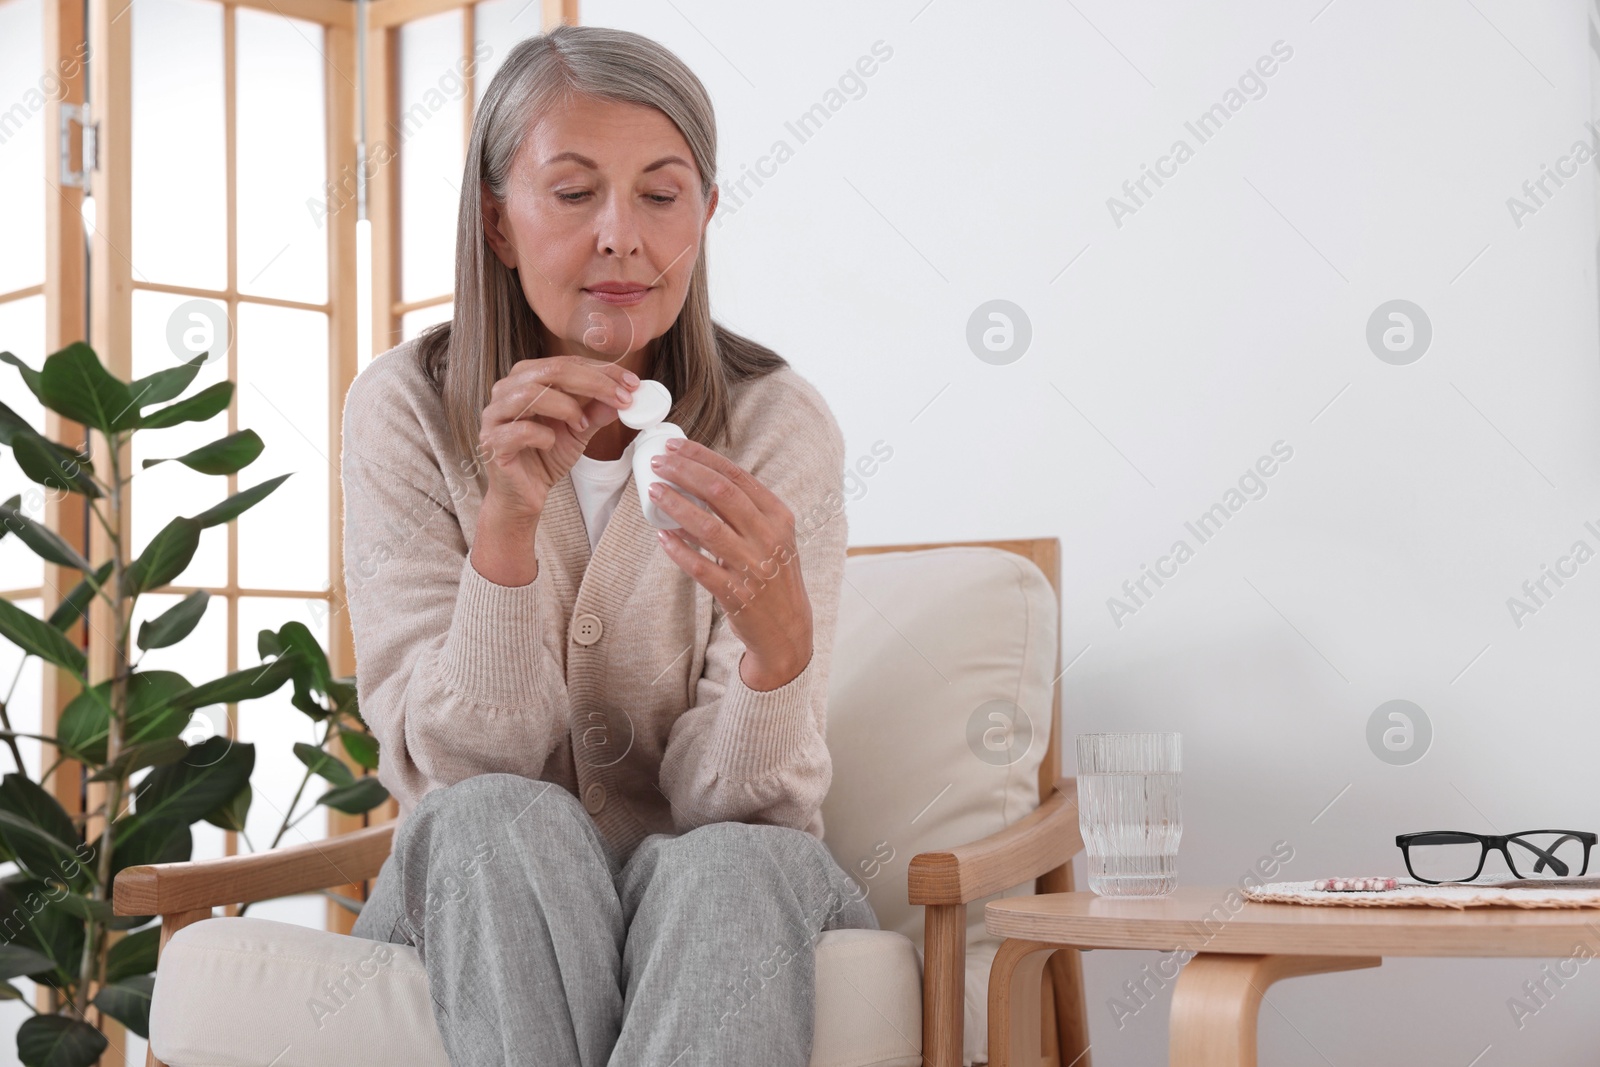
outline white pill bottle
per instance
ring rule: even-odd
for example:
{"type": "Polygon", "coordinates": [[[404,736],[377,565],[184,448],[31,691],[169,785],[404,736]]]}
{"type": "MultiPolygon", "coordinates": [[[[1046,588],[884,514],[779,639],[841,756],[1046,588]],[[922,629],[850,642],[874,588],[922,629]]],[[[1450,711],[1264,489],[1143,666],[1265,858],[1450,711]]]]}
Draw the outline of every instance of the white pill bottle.
{"type": "Polygon", "coordinates": [[[674,438],[686,440],[686,435],[677,424],[664,421],[671,408],[672,400],[669,390],[659,381],[647,379],[633,392],[632,404],[619,410],[620,420],[627,426],[641,430],[634,439],[632,465],[642,513],[647,522],[659,529],[679,529],[682,525],[659,507],[649,494],[650,487],[657,482],[672,486],[694,503],[704,508],[704,502],[658,474],[651,466],[652,457],[665,454],[666,442],[674,438]]]}

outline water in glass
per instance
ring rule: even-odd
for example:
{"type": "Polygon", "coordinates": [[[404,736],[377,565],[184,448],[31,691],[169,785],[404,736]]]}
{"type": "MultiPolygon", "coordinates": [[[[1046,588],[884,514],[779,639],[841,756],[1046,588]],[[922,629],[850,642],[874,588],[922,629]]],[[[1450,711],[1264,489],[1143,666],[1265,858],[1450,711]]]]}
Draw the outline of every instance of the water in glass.
{"type": "Polygon", "coordinates": [[[1181,832],[1179,734],[1092,734],[1078,736],[1080,828],[1086,845],[1089,887],[1099,895],[1152,897],[1170,894],[1177,885],[1176,861],[1181,832]]]}

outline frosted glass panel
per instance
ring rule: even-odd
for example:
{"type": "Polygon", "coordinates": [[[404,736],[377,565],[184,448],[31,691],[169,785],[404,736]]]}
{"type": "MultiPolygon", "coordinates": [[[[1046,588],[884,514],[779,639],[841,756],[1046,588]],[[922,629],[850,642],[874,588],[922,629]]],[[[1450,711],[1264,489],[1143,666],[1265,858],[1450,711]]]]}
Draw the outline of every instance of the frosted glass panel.
{"type": "MultiPolygon", "coordinates": [[[[34,369],[42,368],[44,358],[45,310],[43,295],[0,304],[0,350],[11,351],[34,369]]],[[[39,586],[43,579],[43,563],[13,535],[0,539],[0,590],[39,586]]],[[[0,501],[20,494],[23,512],[43,522],[45,500],[51,491],[23,475],[13,459],[11,448],[0,449],[0,501]]],[[[45,430],[44,410],[24,384],[14,367],[0,364],[0,398],[41,434],[45,430]]],[[[81,442],[62,442],[73,446],[81,442]]]]}
{"type": "MultiPolygon", "coordinates": [[[[249,847],[242,845],[240,851],[267,851],[285,820],[307,770],[292,750],[296,742],[317,745],[325,728],[291,705],[292,686],[286,683],[277,693],[238,705],[239,738],[255,745],[255,767],[252,777],[253,799],[246,826],[249,847]]],[[[242,597],[239,602],[238,662],[243,666],[260,663],[256,642],[261,629],[276,630],[293,619],[304,622],[325,649],[328,640],[325,615],[309,613],[298,599],[242,597]]],[[[325,898],[313,893],[250,905],[247,915],[322,929],[326,926],[325,898]]],[[[314,805],[315,799],[332,787],[324,779],[312,777],[293,815],[312,812],[285,833],[279,845],[295,845],[327,837],[327,808],[314,805]]]]}
{"type": "Polygon", "coordinates": [[[244,587],[322,590],[328,585],[329,485],[328,324],[325,314],[243,303],[239,311],[239,427],[255,430],[267,445],[261,457],[239,477],[242,487],[293,471],[288,481],[239,518],[239,582],[244,587]]]}
{"type": "MultiPolygon", "coordinates": [[[[237,9],[238,280],[241,292],[319,303],[327,300],[328,210],[339,210],[340,198],[325,194],[326,171],[324,67],[321,49],[325,34],[322,26],[271,12],[237,9]]],[[[356,211],[353,190],[342,210],[356,211]]]]}
{"type": "Polygon", "coordinates": [[[6,253],[0,257],[0,294],[44,282],[44,168],[46,137],[45,107],[49,98],[60,95],[60,81],[44,79],[41,0],[3,0],[0,4],[0,108],[0,175],[0,203],[7,206],[0,241],[6,253]]]}
{"type": "Polygon", "coordinates": [[[475,56],[479,56],[475,72],[475,103],[480,102],[489,83],[500,68],[508,52],[518,41],[540,33],[541,5],[529,3],[525,0],[486,0],[475,5],[475,56]]]}
{"type": "Polygon", "coordinates": [[[404,314],[402,318],[402,340],[410,340],[430,325],[451,319],[453,315],[453,301],[404,314]]]}
{"type": "Polygon", "coordinates": [[[400,109],[391,135],[400,139],[401,180],[402,300],[415,301],[453,291],[455,238],[460,183],[464,161],[464,79],[460,76],[464,65],[462,15],[453,10],[405,24],[399,34],[400,109]]]}
{"type": "MultiPolygon", "coordinates": [[[[176,515],[195,515],[227,497],[227,479],[199,473],[175,462],[164,462],[146,469],[141,466],[145,458],[174,458],[228,434],[226,410],[203,422],[187,422],[163,429],[139,431],[133,439],[132,521],[135,546],[141,547],[176,515]]],[[[174,366],[182,361],[168,346],[168,324],[190,298],[135,289],[132,295],[132,366],[135,379],[174,366]]],[[[176,584],[219,587],[227,585],[227,536],[225,524],[203,530],[199,550],[176,584]]],[[[225,356],[204,364],[186,396],[227,378],[225,356]]]]}
{"type": "Polygon", "coordinates": [[[226,226],[222,6],[205,0],[132,0],[132,242],[131,259],[134,279],[220,290],[226,286],[226,226]]]}
{"type": "MultiPolygon", "coordinates": [[[[37,657],[29,657],[26,661],[18,648],[8,640],[0,640],[0,696],[10,696],[8,707],[13,730],[35,734],[40,732],[42,700],[42,661],[37,657]]],[[[17,742],[29,777],[37,782],[43,770],[41,763],[41,743],[30,738],[18,738],[17,742]]],[[[41,617],[42,603],[37,597],[15,601],[16,606],[37,618],[41,617]]],[[[15,764],[8,745],[0,745],[0,775],[15,770],[15,764]]]]}

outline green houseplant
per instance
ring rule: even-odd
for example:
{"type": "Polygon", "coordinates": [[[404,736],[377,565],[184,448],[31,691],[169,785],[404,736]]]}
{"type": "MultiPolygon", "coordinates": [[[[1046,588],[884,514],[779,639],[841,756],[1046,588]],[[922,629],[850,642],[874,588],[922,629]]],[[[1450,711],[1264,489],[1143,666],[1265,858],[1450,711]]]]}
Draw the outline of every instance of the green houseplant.
{"type": "MultiPolygon", "coordinates": [[[[45,438],[7,405],[0,404],[0,446],[9,447],[24,476],[51,492],[82,496],[112,549],[98,562],[23,512],[20,493],[0,504],[0,537],[14,535],[39,557],[82,574],[48,619],[39,619],[0,597],[0,637],[76,678],[81,690],[63,711],[53,735],[18,733],[0,700],[0,735],[16,767],[0,779],[0,863],[15,862],[17,871],[0,878],[0,999],[26,1000],[10,980],[24,976],[54,987],[53,1010],[33,1009],[16,1034],[19,1057],[29,1067],[82,1067],[97,1062],[109,1043],[89,1019],[90,1005],[146,1038],[159,935],[153,916],[115,916],[111,904],[113,879],[125,867],[190,859],[193,823],[203,821],[242,833],[252,798],[253,745],[215,735],[190,745],[182,737],[196,709],[260,698],[292,683],[292,705],[319,724],[320,744],[294,746],[306,772],[271,846],[319,804],[354,815],[370,810],[389,796],[373,775],[358,775],[328,750],[335,738],[359,768],[376,770],[379,747],[358,714],[354,678],[333,678],[324,650],[304,623],[291,622],[257,636],[261,664],[197,685],[173,671],[140,668],[144,651],[176,645],[193,632],[205,613],[210,594],[197,590],[136,629],[132,622],[137,597],[173,582],[190,564],[204,529],[229,522],[273,492],[289,475],[263,481],[193,515],[173,517],[135,557],[121,535],[131,472],[123,469],[121,450],[133,434],[208,419],[228,408],[235,385],[227,380],[188,394],[206,355],[128,383],[110,373],[89,345],[74,343],[33,368],[8,351],[0,354],[45,408],[100,432],[107,454],[97,457],[45,438]],[[103,802],[75,816],[27,774],[16,740],[32,737],[57,750],[55,766],[68,759],[82,763],[87,781],[104,783],[103,802]],[[66,635],[98,600],[113,624],[90,631],[88,641],[111,646],[111,677],[91,681],[87,653],[66,635]],[[304,814],[292,816],[313,776],[330,786],[304,814]],[[91,822],[108,829],[88,835],[91,822]]],[[[251,465],[265,447],[256,433],[244,429],[169,460],[204,474],[226,476],[251,465]]]]}

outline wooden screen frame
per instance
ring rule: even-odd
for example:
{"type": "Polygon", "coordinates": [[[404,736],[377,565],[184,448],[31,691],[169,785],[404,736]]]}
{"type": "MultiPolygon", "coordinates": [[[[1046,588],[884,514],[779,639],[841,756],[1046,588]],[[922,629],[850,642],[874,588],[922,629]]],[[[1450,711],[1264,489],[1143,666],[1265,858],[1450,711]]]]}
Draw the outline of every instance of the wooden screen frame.
{"type": "MultiPolygon", "coordinates": [[[[472,58],[476,39],[475,0],[374,0],[366,8],[366,114],[365,141],[370,155],[378,144],[392,146],[389,163],[369,176],[367,186],[368,217],[371,221],[372,275],[372,342],[374,356],[400,343],[404,315],[453,301],[453,293],[436,294],[402,301],[401,273],[403,248],[399,156],[403,149],[395,118],[401,112],[399,82],[399,30],[405,23],[459,9],[463,16],[461,55],[468,61],[464,70],[463,154],[468,147],[476,103],[476,70],[472,58]]],[[[541,33],[558,25],[579,23],[579,0],[529,0],[541,4],[541,33]]]]}
{"type": "MultiPolygon", "coordinates": [[[[121,251],[132,246],[131,35],[128,0],[89,0],[89,44],[95,66],[89,112],[98,129],[97,160],[89,181],[96,205],[89,278],[93,323],[88,340],[112,372],[125,379],[131,377],[132,293],[139,290],[206,298],[222,303],[235,323],[240,302],[314,311],[328,316],[327,390],[329,409],[323,452],[332,458],[340,455],[342,401],[357,371],[357,219],[354,207],[327,215],[328,292],[324,302],[295,301],[240,293],[237,274],[236,24],[233,12],[242,8],[314,22],[325,29],[321,46],[325,89],[326,179],[337,187],[337,176],[355,173],[357,167],[358,47],[355,5],[343,0],[215,0],[223,10],[223,47],[227,278],[224,289],[214,290],[134,281],[130,259],[121,251]]],[[[354,673],[353,647],[345,613],[334,608],[344,602],[341,535],[343,500],[337,467],[329,471],[328,589],[259,589],[239,586],[238,526],[227,526],[228,582],[204,588],[224,600],[228,625],[226,670],[238,670],[238,605],[244,596],[328,602],[330,667],[336,676],[354,673]]],[[[54,788],[71,812],[80,810],[81,767],[73,763],[54,788]]],[[[113,672],[113,653],[108,644],[89,642],[90,678],[101,681],[113,672]]],[[[96,600],[89,617],[90,631],[115,632],[110,609],[96,600]]],[[[87,531],[92,558],[105,558],[112,546],[97,523],[87,531]]],[[[91,808],[104,800],[104,786],[94,782],[87,791],[91,808]]],[[[238,430],[237,392],[228,409],[228,433],[238,430]]],[[[228,354],[228,379],[239,382],[236,346],[228,354]]],[[[107,1017],[100,1027],[114,1043],[123,1030],[107,1017]]],[[[152,591],[184,595],[199,587],[170,584],[152,591]]],[[[236,705],[228,705],[227,734],[237,736],[236,705]]],[[[238,853],[238,834],[226,834],[225,854],[238,853]]],[[[126,510],[120,535],[131,543],[131,518],[126,510]]],[[[104,456],[107,442],[96,432],[91,447],[104,456]]],[[[329,901],[329,926],[343,909],[329,901]]],[[[229,475],[228,493],[238,492],[238,475],[229,475]]],[[[343,831],[330,811],[329,835],[343,831]]],[[[90,836],[102,831],[101,819],[86,828],[90,836]]],[[[130,449],[124,449],[123,464],[131,465],[130,449]]]]}

